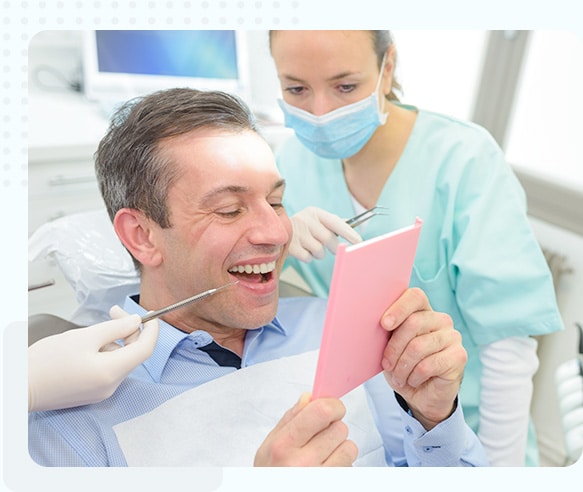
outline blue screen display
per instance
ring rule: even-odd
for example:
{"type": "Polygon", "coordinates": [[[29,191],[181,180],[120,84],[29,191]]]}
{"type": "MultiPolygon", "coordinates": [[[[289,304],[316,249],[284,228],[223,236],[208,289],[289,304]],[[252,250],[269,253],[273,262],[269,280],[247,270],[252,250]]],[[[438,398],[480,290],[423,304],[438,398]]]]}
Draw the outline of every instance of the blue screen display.
{"type": "Polygon", "coordinates": [[[235,31],[221,30],[197,30],[187,31],[165,30],[113,30],[109,31],[96,31],[96,40],[98,68],[100,72],[221,79],[236,79],[238,75],[237,53],[235,31]]]}

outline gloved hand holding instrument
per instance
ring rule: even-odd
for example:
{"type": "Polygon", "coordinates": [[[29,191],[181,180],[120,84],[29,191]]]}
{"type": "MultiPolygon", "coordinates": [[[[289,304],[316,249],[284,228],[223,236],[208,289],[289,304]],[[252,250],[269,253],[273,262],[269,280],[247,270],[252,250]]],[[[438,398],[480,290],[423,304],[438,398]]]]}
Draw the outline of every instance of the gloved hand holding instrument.
{"type": "Polygon", "coordinates": [[[336,254],[340,236],[352,244],[360,243],[363,238],[353,229],[376,215],[387,215],[383,211],[384,207],[376,206],[347,220],[341,218],[336,215],[317,207],[308,207],[295,214],[290,218],[293,226],[293,237],[289,247],[289,254],[295,258],[305,263],[311,262],[314,258],[323,259],[327,248],[331,253],[336,254]]]}
{"type": "Polygon", "coordinates": [[[130,315],[118,306],[113,306],[110,311],[111,320],[86,327],[73,329],[41,339],[30,346],[28,350],[28,372],[29,412],[36,411],[68,408],[102,401],[112,395],[124,378],[136,367],[152,355],[158,338],[159,330],[158,317],[211,295],[238,282],[233,282],[223,286],[211,289],[156,311],[148,311],[143,317],[137,314],[130,315]]]}

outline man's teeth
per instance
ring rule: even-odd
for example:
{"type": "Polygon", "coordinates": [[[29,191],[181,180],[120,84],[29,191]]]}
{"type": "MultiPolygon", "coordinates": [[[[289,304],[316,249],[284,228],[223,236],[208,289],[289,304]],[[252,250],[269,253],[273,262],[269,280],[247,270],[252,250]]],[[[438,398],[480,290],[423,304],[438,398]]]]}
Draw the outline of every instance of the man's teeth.
{"type": "Polygon", "coordinates": [[[253,265],[250,264],[235,266],[229,269],[229,272],[233,273],[262,274],[269,273],[275,269],[275,260],[274,262],[257,264],[253,265]]]}

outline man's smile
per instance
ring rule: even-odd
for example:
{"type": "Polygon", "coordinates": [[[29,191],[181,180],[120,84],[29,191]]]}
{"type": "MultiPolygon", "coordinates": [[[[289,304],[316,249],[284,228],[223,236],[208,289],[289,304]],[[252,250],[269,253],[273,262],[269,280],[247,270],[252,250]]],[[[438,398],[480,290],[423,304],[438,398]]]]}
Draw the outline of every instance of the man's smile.
{"type": "Polygon", "coordinates": [[[276,264],[275,260],[267,263],[260,263],[252,264],[250,263],[237,265],[230,268],[228,271],[240,280],[248,282],[257,283],[270,281],[273,276],[272,272],[275,270],[276,264]]]}

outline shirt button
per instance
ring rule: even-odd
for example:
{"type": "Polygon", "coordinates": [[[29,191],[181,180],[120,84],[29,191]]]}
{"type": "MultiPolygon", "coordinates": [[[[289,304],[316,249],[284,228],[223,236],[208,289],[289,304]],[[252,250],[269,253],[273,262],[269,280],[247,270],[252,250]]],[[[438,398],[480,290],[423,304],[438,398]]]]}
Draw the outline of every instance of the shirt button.
{"type": "Polygon", "coordinates": [[[410,426],[406,426],[405,429],[406,433],[408,434],[412,434],[413,431],[412,430],[410,426]]]}
{"type": "Polygon", "coordinates": [[[427,446],[425,447],[423,447],[423,451],[427,453],[431,452],[433,449],[433,447],[427,446]]]}

